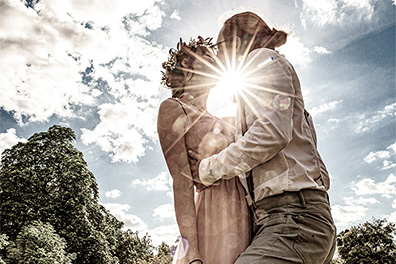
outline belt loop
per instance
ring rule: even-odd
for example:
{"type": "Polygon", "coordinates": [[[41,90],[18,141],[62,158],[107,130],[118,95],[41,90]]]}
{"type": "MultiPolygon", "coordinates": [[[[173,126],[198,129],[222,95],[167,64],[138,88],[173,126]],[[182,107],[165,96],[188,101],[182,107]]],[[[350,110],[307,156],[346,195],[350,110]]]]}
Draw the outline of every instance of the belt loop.
{"type": "Polygon", "coordinates": [[[298,193],[300,200],[300,201],[302,208],[306,208],[306,202],[304,197],[303,194],[302,190],[299,190],[298,193]]]}

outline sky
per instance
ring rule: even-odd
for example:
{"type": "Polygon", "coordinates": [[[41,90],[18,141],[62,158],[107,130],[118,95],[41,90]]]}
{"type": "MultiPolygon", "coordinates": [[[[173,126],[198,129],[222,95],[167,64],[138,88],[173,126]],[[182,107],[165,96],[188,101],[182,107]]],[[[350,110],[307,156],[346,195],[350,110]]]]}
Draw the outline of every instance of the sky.
{"type": "MultiPolygon", "coordinates": [[[[77,136],[74,146],[83,153],[89,169],[95,176],[99,186],[100,202],[127,227],[144,235],[147,231],[156,245],[164,241],[173,245],[178,235],[173,204],[172,181],[160,148],[156,128],[158,106],[171,92],[160,85],[162,62],[166,60],[170,48],[175,47],[180,37],[186,41],[199,35],[216,39],[222,21],[237,12],[249,10],[257,13],[272,27],[286,31],[289,35],[286,45],[278,49],[294,66],[299,76],[306,107],[313,117],[318,136],[318,148],[331,176],[330,200],[333,215],[338,231],[377,218],[385,218],[396,223],[396,161],[395,0],[201,0],[77,0],[0,0],[0,152],[20,141],[24,142],[35,133],[45,131],[54,124],[71,127],[77,136]]],[[[222,113],[211,100],[208,109],[218,116],[222,113]]]]}

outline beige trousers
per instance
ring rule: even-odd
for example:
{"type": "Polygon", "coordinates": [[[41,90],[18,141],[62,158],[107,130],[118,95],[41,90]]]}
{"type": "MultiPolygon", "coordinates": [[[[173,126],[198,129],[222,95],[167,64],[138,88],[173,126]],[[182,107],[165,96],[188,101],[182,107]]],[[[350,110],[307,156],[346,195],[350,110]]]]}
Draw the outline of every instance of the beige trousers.
{"type": "Polygon", "coordinates": [[[331,214],[327,193],[322,191],[314,190],[303,190],[299,192],[287,192],[266,198],[258,202],[256,212],[258,231],[255,235],[251,244],[239,257],[235,263],[238,264],[260,264],[264,263],[277,264],[294,263],[315,264],[330,263],[335,250],[336,236],[336,229],[331,214]]]}

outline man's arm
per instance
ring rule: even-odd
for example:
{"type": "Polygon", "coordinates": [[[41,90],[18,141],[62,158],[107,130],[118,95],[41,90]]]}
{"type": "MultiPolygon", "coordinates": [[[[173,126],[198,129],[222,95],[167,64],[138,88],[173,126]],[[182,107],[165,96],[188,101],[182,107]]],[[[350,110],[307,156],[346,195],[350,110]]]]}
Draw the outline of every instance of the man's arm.
{"type": "Polygon", "coordinates": [[[252,125],[248,129],[244,136],[219,153],[208,158],[202,160],[199,166],[199,176],[201,180],[205,185],[209,185],[221,178],[228,179],[250,170],[256,166],[269,160],[273,157],[280,151],[287,146],[292,139],[292,134],[293,122],[292,122],[294,98],[294,89],[290,69],[290,65],[282,58],[276,58],[260,68],[256,68],[263,62],[271,58],[272,52],[263,49],[259,55],[255,54],[248,55],[254,59],[248,71],[255,71],[252,75],[248,77],[251,84],[243,92],[242,98],[245,100],[245,116],[254,120],[252,125]]]}

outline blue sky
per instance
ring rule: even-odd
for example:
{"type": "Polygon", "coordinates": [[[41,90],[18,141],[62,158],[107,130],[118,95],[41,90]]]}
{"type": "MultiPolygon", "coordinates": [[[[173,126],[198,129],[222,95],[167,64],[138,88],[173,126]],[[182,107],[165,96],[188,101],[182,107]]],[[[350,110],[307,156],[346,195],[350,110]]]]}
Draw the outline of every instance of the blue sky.
{"type": "MultiPolygon", "coordinates": [[[[178,234],[173,207],[171,180],[159,146],[156,131],[156,115],[160,102],[169,96],[169,91],[160,86],[160,65],[166,58],[170,47],[174,47],[180,36],[185,40],[199,35],[217,38],[221,19],[233,12],[247,10],[257,12],[272,26],[290,32],[287,44],[279,50],[293,63],[300,78],[306,106],[313,116],[318,135],[319,149],[332,177],[330,193],[333,214],[339,231],[372,218],[387,218],[396,223],[396,162],[395,23],[395,0],[340,0],[250,1],[112,0],[28,1],[29,9],[21,0],[0,0],[0,151],[41,131],[45,131],[54,124],[70,126],[78,136],[75,145],[82,152],[90,170],[96,175],[100,191],[100,202],[129,228],[149,233],[156,245],[163,240],[172,245],[178,234]]],[[[212,112],[221,111],[212,107],[212,112]]]]}

